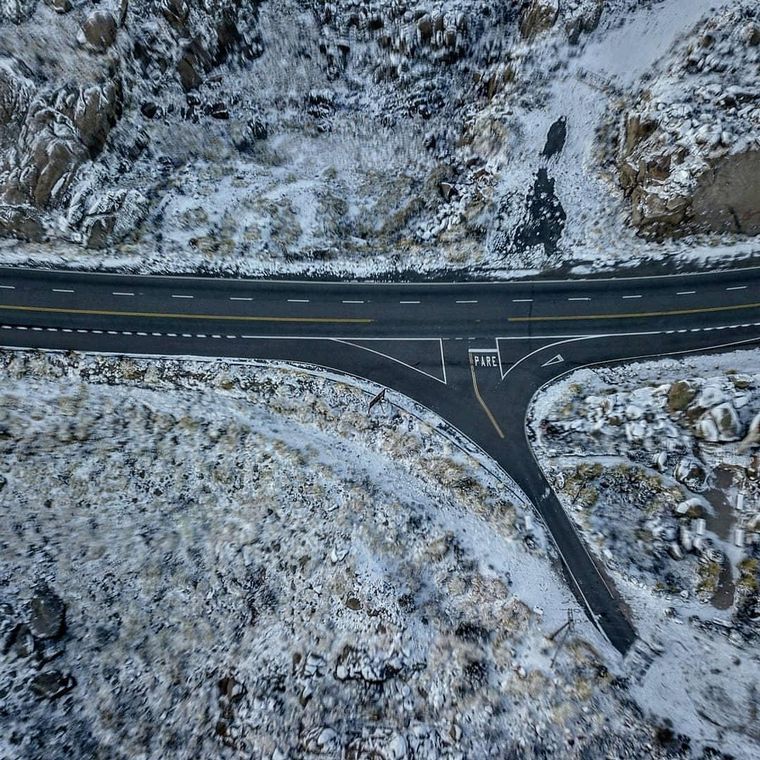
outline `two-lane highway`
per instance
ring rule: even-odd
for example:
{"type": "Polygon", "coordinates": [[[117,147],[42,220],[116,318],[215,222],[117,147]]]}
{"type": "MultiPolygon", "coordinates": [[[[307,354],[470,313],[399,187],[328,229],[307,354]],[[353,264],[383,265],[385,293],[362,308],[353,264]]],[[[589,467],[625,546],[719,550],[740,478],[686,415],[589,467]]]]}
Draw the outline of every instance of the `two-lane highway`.
{"type": "Polygon", "coordinates": [[[369,379],[404,393],[437,412],[495,458],[532,500],[554,539],[572,589],[593,620],[623,654],[636,638],[612,583],[582,543],[534,459],[526,437],[525,414],[534,393],[542,384],[575,367],[630,358],[755,344],[760,336],[760,268],[700,274],[614,279],[542,280],[492,283],[401,283],[269,281],[103,274],[0,268],[0,344],[6,346],[165,356],[253,357],[308,362],[369,379]]]}

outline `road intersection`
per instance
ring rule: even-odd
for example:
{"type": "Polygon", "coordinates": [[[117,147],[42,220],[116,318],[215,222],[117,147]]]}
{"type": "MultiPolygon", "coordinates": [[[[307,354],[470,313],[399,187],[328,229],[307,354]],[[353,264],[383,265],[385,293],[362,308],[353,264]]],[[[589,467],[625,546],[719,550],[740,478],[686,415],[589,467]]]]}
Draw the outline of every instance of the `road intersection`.
{"type": "Polygon", "coordinates": [[[710,273],[644,277],[522,281],[491,283],[393,283],[244,280],[0,268],[0,342],[3,346],[147,355],[277,359],[308,363],[366,378],[406,395],[436,412],[490,455],[514,479],[539,511],[556,545],[569,585],[593,621],[619,651],[626,653],[636,636],[613,584],[579,538],[533,456],[524,419],[534,393],[550,381],[579,367],[638,358],[756,345],[760,337],[760,267],[710,273]]]}

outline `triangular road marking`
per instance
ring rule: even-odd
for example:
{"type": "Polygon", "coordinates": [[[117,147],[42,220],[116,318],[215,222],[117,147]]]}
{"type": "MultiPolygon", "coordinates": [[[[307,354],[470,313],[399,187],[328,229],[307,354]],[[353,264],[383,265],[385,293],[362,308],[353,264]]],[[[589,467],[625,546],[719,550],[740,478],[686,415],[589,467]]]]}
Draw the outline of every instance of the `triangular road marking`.
{"type": "Polygon", "coordinates": [[[542,367],[546,367],[552,365],[564,362],[565,361],[561,354],[558,354],[543,364],[542,367]]]}

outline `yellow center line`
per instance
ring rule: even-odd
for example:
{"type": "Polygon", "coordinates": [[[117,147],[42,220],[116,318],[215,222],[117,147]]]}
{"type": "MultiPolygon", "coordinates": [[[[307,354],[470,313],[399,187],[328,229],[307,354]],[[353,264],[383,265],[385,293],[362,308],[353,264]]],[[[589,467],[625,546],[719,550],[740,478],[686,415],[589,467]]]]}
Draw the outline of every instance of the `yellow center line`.
{"type": "Polygon", "coordinates": [[[470,364],[473,387],[476,398],[499,436],[504,440],[505,436],[502,430],[491,411],[485,402],[480,393],[476,378],[475,367],[474,367],[472,355],[470,353],[470,364]]]}
{"type": "Polygon", "coordinates": [[[40,313],[50,313],[78,315],[123,317],[176,319],[258,322],[316,323],[365,324],[374,322],[374,319],[362,318],[302,317],[254,316],[247,315],[229,316],[208,314],[174,313],[85,309],[78,309],[0,304],[0,310],[7,310],[40,313]]]}
{"type": "Polygon", "coordinates": [[[760,308],[760,303],[746,303],[733,305],[673,310],[642,312],[634,312],[599,314],[581,315],[563,315],[529,316],[508,317],[508,321],[513,322],[548,321],[575,321],[592,320],[644,318],[688,315],[693,314],[700,314],[739,310],[755,309],[760,308]]]}

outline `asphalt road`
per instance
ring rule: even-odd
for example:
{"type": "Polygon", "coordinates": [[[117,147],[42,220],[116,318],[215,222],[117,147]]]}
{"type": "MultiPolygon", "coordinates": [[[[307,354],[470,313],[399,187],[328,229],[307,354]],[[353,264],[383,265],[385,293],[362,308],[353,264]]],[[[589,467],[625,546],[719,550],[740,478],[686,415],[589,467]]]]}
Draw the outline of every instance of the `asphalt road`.
{"type": "Polygon", "coordinates": [[[756,345],[760,335],[760,268],[702,274],[636,278],[480,283],[422,284],[268,281],[99,274],[0,268],[0,345],[163,356],[256,357],[310,363],[363,377],[405,394],[435,411],[493,457],[524,491],[536,507],[554,539],[569,585],[593,621],[619,651],[625,654],[637,637],[617,592],[604,569],[590,556],[535,461],[526,433],[525,416],[532,396],[543,384],[577,367],[638,357],[756,345]]]}

